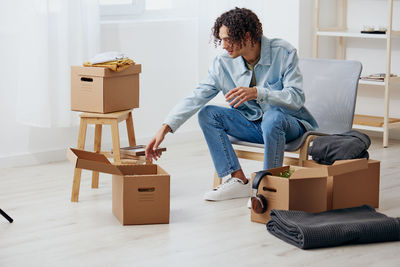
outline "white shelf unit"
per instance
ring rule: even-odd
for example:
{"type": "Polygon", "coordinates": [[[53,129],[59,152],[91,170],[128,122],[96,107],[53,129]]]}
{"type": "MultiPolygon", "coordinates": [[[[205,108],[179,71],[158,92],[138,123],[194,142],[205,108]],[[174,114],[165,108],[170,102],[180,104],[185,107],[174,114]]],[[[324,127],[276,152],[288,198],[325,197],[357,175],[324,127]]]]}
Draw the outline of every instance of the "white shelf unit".
{"type": "Polygon", "coordinates": [[[388,6],[388,19],[387,30],[385,34],[376,34],[362,33],[358,30],[347,29],[346,24],[347,0],[339,0],[340,9],[339,24],[337,27],[325,28],[320,27],[319,21],[320,9],[320,0],[315,0],[315,18],[314,41],[314,57],[318,58],[319,42],[319,38],[323,36],[328,37],[333,37],[338,38],[338,48],[337,59],[346,59],[344,39],[347,38],[386,39],[386,70],[381,72],[387,73],[384,81],[374,81],[360,80],[359,84],[364,85],[379,86],[384,89],[384,96],[383,117],[355,114],[353,128],[375,131],[383,133],[383,146],[387,148],[389,139],[389,128],[400,127],[400,119],[396,118],[390,118],[390,111],[389,107],[390,103],[390,92],[391,88],[400,86],[400,77],[390,77],[391,69],[392,45],[392,38],[400,37],[400,31],[394,31],[392,27],[393,11],[393,0],[387,0],[388,6]]]}

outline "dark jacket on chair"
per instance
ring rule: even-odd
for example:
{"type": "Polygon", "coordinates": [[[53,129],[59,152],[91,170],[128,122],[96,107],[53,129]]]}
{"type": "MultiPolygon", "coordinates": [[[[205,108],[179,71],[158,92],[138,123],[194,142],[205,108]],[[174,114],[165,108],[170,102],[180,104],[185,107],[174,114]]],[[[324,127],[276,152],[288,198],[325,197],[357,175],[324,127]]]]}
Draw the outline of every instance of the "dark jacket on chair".
{"type": "Polygon", "coordinates": [[[337,160],[341,160],[363,158],[369,158],[368,149],[371,143],[370,138],[366,134],[356,131],[352,130],[341,134],[337,134],[326,136],[322,136],[318,137],[313,141],[312,145],[309,149],[309,155],[311,155],[313,160],[321,164],[325,164],[329,165],[333,164],[337,160]]]}

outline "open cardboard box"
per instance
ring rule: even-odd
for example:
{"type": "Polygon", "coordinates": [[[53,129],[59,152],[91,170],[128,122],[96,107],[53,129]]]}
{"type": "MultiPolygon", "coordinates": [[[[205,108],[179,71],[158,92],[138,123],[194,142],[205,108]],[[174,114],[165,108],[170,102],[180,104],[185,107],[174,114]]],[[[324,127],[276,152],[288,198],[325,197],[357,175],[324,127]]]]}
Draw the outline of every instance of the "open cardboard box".
{"type": "Polygon", "coordinates": [[[107,113],[130,109],[139,107],[139,74],[141,71],[141,64],[135,64],[122,71],[116,72],[107,68],[95,67],[71,66],[71,110],[76,111],[103,113],[107,113]]]}
{"type": "Polygon", "coordinates": [[[67,150],[67,158],[78,168],[102,172],[112,174],[112,212],[123,225],[140,224],[152,224],[169,223],[170,201],[170,175],[159,166],[154,164],[138,165],[113,165],[103,154],[91,152],[71,148],[67,150]]]}
{"type": "MultiPolygon", "coordinates": [[[[263,195],[267,201],[267,208],[266,212],[262,214],[258,214],[251,210],[251,222],[267,223],[270,218],[270,213],[271,209],[291,210],[299,210],[309,212],[319,212],[326,211],[327,207],[327,177],[341,174],[366,168],[367,164],[366,160],[353,160],[355,161],[341,162],[329,166],[325,165],[309,167],[287,166],[267,170],[273,175],[267,175],[262,179],[258,188],[258,193],[263,195]],[[281,177],[278,174],[290,169],[294,171],[289,178],[281,177]]],[[[254,179],[255,173],[252,173],[252,180],[254,179]]]]}
{"type": "MultiPolygon", "coordinates": [[[[365,163],[364,167],[357,170],[351,170],[341,173],[332,174],[327,177],[327,210],[353,207],[367,204],[375,208],[379,208],[380,161],[361,159],[365,163]]],[[[347,162],[354,162],[354,160],[344,160],[342,161],[336,161],[334,164],[341,167],[344,171],[349,168],[350,164],[340,165],[347,162]]],[[[304,162],[304,166],[319,168],[325,165],[321,165],[311,160],[309,160],[304,162]]]]}

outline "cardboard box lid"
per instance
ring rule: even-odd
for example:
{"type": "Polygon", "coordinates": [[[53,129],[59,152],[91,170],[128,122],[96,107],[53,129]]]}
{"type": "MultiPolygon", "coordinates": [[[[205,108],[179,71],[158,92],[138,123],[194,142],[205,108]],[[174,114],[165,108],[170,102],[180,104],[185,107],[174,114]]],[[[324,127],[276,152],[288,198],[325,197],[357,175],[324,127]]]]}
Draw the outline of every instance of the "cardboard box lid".
{"type": "Polygon", "coordinates": [[[71,72],[73,72],[74,71],[77,75],[82,76],[86,76],[107,77],[111,77],[124,76],[141,73],[141,64],[136,64],[129,67],[122,71],[118,72],[113,71],[107,68],[101,67],[93,67],[75,66],[71,66],[71,72]]]}
{"type": "Polygon", "coordinates": [[[102,172],[106,173],[119,175],[123,175],[122,171],[116,166],[111,163],[103,154],[92,152],[71,148],[67,149],[67,156],[68,160],[74,164],[76,168],[84,169],[102,172]]]}
{"type": "Polygon", "coordinates": [[[336,161],[331,165],[322,165],[315,163],[305,164],[305,167],[312,166],[318,166],[314,167],[301,169],[296,170],[290,177],[290,179],[297,179],[309,177],[309,178],[322,177],[332,176],[339,175],[368,168],[368,160],[364,158],[363,159],[341,160],[336,161]]]}

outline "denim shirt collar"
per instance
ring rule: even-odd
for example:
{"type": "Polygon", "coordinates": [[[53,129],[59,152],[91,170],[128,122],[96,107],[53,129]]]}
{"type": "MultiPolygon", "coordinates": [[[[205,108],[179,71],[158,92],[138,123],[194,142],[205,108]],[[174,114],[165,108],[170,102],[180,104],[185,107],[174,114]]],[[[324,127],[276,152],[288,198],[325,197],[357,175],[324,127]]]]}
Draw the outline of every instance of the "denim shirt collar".
{"type": "Polygon", "coordinates": [[[261,41],[261,56],[259,61],[258,64],[265,65],[271,65],[271,44],[269,39],[264,36],[262,36],[261,41]]]}
{"type": "MultiPolygon", "coordinates": [[[[271,65],[271,44],[269,39],[262,35],[261,40],[261,52],[260,59],[257,64],[264,65],[268,66],[271,65]]],[[[248,69],[246,66],[244,58],[241,56],[234,59],[233,60],[237,66],[241,66],[238,70],[238,74],[244,74],[248,69]]]]}

